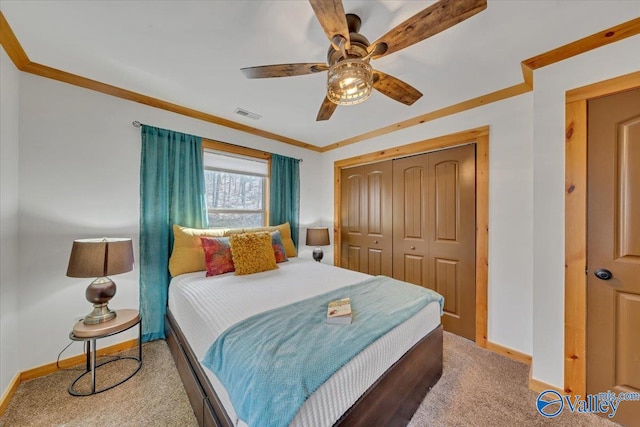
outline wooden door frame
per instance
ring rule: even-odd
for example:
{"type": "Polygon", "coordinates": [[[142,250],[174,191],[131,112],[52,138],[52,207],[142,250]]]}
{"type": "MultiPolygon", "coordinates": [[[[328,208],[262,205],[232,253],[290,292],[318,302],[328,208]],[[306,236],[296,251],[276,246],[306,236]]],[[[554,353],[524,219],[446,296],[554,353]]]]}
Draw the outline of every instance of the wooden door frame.
{"type": "Polygon", "coordinates": [[[476,279],[476,345],[487,348],[488,286],[488,235],[489,231],[488,218],[489,140],[489,127],[485,126],[469,130],[404,145],[340,160],[334,162],[334,265],[340,266],[341,229],[341,208],[340,204],[341,188],[340,181],[341,169],[371,163],[418,154],[431,151],[453,147],[469,143],[474,143],[476,147],[476,259],[475,265],[476,279]]]}
{"type": "Polygon", "coordinates": [[[640,87],[640,71],[571,90],[566,92],[565,140],[565,312],[564,391],[573,395],[586,395],[586,340],[587,328],[586,317],[587,277],[585,273],[587,261],[587,100],[640,87]]]}

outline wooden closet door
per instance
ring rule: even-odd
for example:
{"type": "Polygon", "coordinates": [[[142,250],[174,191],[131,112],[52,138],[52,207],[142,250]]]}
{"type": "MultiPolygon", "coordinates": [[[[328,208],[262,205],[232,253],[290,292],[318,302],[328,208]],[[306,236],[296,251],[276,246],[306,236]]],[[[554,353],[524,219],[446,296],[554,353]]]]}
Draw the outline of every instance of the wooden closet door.
{"type": "Polygon", "coordinates": [[[430,280],[435,290],[445,297],[443,323],[445,330],[475,341],[475,312],[476,302],[475,291],[476,287],[475,272],[475,145],[467,145],[458,148],[431,153],[429,159],[429,188],[432,205],[429,211],[430,243],[430,280]]]}
{"type": "Polygon", "coordinates": [[[475,145],[467,145],[461,147],[434,152],[397,160],[393,164],[393,208],[394,224],[393,269],[395,278],[435,290],[445,297],[444,315],[442,320],[445,330],[475,340],[475,145]]]}
{"type": "Polygon", "coordinates": [[[428,217],[427,213],[430,205],[428,194],[428,154],[393,160],[393,266],[394,278],[432,289],[429,273],[429,241],[428,236],[429,228],[427,223],[428,217]]]}
{"type": "Polygon", "coordinates": [[[391,203],[392,181],[392,164],[390,160],[373,164],[341,170],[341,267],[374,275],[392,275],[392,207],[391,203]]]}

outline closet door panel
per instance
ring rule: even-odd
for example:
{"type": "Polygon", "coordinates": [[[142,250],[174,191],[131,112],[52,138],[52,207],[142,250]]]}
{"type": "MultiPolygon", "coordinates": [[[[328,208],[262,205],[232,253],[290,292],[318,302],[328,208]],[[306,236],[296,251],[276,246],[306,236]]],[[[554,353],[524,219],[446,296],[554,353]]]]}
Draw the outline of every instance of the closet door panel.
{"type": "Polygon", "coordinates": [[[462,147],[427,153],[393,161],[394,249],[394,277],[399,279],[435,290],[445,297],[444,314],[442,320],[445,330],[475,340],[475,146],[467,145],[462,147]]]}
{"type": "Polygon", "coordinates": [[[368,216],[367,221],[367,232],[370,236],[375,235],[379,235],[380,236],[384,234],[384,226],[383,222],[384,218],[383,211],[384,187],[384,176],[382,171],[375,170],[368,173],[367,177],[368,181],[367,186],[367,207],[366,207],[368,216]]]}
{"type": "Polygon", "coordinates": [[[425,257],[417,255],[406,254],[404,257],[404,263],[403,267],[404,281],[422,286],[426,286],[426,283],[424,283],[424,279],[425,275],[424,266],[426,262],[425,257]]]}
{"type": "Polygon", "coordinates": [[[434,196],[435,208],[435,239],[438,241],[458,241],[457,226],[460,214],[458,201],[459,193],[459,170],[457,161],[445,161],[435,165],[433,168],[435,192],[434,196]]]}
{"type": "Polygon", "coordinates": [[[422,286],[429,287],[428,274],[428,243],[426,239],[427,226],[426,222],[428,205],[427,194],[427,164],[425,155],[393,160],[393,263],[394,278],[422,286]]]}
{"type": "Polygon", "coordinates": [[[361,248],[359,247],[351,245],[347,247],[347,263],[343,265],[349,269],[355,271],[361,271],[361,248]]]}
{"type": "Polygon", "coordinates": [[[392,225],[392,160],[365,165],[367,180],[367,238],[366,242],[368,255],[368,267],[366,273],[374,275],[383,275],[392,276],[392,255],[393,245],[392,234],[393,230],[392,225]]]}
{"type": "Polygon", "coordinates": [[[392,182],[392,167],[391,160],[374,164],[345,169],[341,170],[341,247],[341,265],[350,269],[374,275],[392,275],[392,206],[391,202],[392,182]]]}
{"type": "Polygon", "coordinates": [[[383,272],[383,254],[381,250],[373,249],[369,249],[368,256],[368,274],[375,275],[383,275],[382,270],[383,272]]]}
{"type": "Polygon", "coordinates": [[[436,291],[445,297],[445,303],[443,311],[449,315],[459,317],[460,314],[458,310],[460,295],[458,275],[459,273],[458,268],[459,262],[456,260],[452,260],[439,258],[435,258],[435,287],[436,291]]]}
{"type": "Polygon", "coordinates": [[[357,174],[350,174],[347,178],[346,206],[347,210],[347,217],[346,226],[348,233],[353,234],[358,236],[362,235],[362,227],[361,214],[363,210],[362,202],[363,200],[361,192],[363,175],[355,173],[357,174]]]}
{"type": "Polygon", "coordinates": [[[424,224],[422,218],[424,217],[423,206],[423,197],[425,190],[425,185],[424,168],[420,166],[411,166],[403,171],[403,190],[402,199],[404,210],[404,216],[403,237],[406,239],[423,239],[424,224]]]}
{"type": "Polygon", "coordinates": [[[429,197],[432,201],[431,208],[428,212],[429,236],[430,234],[429,250],[431,261],[430,281],[435,284],[435,289],[445,297],[444,315],[442,319],[445,330],[470,339],[475,339],[475,145],[468,145],[452,149],[429,153],[428,158],[428,169],[429,197]]]}
{"type": "Polygon", "coordinates": [[[363,271],[362,268],[366,268],[366,263],[362,263],[363,244],[365,233],[364,228],[366,225],[366,194],[363,193],[365,176],[364,171],[360,168],[349,169],[343,170],[341,174],[341,213],[342,219],[341,234],[341,265],[349,269],[357,271],[363,271]]]}

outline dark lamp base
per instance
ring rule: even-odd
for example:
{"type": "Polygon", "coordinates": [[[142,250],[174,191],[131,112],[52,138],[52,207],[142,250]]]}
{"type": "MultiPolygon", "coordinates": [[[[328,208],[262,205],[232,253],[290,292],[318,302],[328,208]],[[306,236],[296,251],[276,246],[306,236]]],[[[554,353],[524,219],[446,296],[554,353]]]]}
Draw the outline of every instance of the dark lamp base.
{"type": "Polygon", "coordinates": [[[321,261],[323,257],[323,250],[320,248],[315,248],[313,251],[313,259],[318,262],[322,262],[321,261]]]}
{"type": "Polygon", "coordinates": [[[93,304],[94,310],[86,316],[85,315],[84,322],[85,325],[93,325],[103,323],[112,320],[117,314],[108,307],[108,303],[115,294],[116,292],[116,285],[109,277],[101,277],[94,280],[87,288],[85,294],[87,301],[93,304]]]}

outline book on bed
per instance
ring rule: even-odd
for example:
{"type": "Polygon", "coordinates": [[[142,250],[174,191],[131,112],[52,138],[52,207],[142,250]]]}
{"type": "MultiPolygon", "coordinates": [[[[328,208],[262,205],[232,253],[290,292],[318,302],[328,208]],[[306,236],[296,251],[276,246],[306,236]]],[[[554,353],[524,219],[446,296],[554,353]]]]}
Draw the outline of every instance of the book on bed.
{"type": "Polygon", "coordinates": [[[351,309],[350,298],[345,298],[329,302],[327,312],[327,316],[326,323],[331,324],[351,324],[352,320],[352,313],[351,309]]]}

